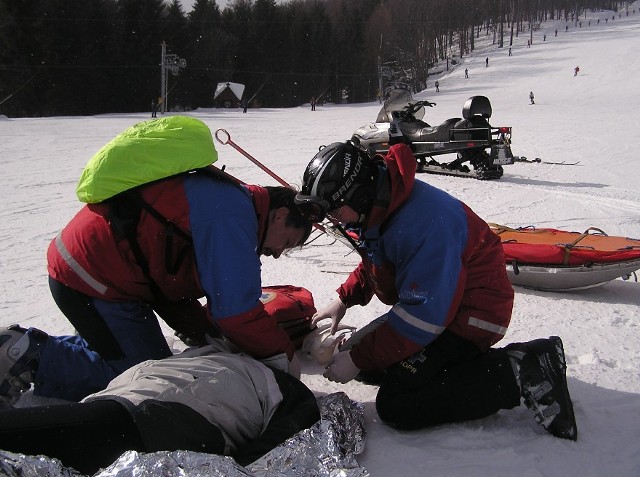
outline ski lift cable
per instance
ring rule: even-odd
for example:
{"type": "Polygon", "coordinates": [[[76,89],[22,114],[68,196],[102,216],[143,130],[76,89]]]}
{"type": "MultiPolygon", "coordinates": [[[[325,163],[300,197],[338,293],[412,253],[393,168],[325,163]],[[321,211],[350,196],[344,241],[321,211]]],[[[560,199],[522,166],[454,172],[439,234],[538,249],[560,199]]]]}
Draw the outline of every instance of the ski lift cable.
{"type": "Polygon", "coordinates": [[[0,105],[7,101],[32,81],[42,70],[39,70],[34,74],[25,82],[14,91],[6,97],[1,101],[0,100],[0,105]]]}
{"type": "Polygon", "coordinates": [[[267,83],[269,80],[271,76],[271,74],[270,73],[267,77],[267,78],[263,83],[253,95],[247,102],[247,104],[250,104],[253,99],[254,99],[267,83]]]}

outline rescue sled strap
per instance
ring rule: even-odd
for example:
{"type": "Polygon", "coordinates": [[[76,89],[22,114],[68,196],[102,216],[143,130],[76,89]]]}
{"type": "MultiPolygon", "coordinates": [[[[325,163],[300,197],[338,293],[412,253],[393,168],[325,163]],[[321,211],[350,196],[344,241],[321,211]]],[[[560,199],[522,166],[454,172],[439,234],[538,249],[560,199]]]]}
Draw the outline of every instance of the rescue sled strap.
{"type": "Polygon", "coordinates": [[[594,227],[590,227],[581,234],[572,242],[568,244],[557,244],[565,249],[565,253],[563,261],[563,265],[568,265],[571,252],[574,247],[578,245],[578,243],[586,237],[590,235],[589,231],[594,231],[603,236],[608,236],[605,232],[598,228],[594,227]]]}
{"type": "Polygon", "coordinates": [[[534,233],[543,233],[545,230],[536,230],[534,226],[521,227],[516,229],[506,226],[494,223],[487,223],[496,235],[499,235],[505,232],[519,232],[526,231],[534,233]]]}

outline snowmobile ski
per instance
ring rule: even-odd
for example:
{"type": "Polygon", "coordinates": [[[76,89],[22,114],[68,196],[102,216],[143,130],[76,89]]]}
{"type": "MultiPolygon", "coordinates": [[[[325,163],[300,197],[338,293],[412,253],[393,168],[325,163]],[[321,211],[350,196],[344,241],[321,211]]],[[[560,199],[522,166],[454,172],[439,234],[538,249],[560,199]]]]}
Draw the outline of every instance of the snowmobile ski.
{"type": "Polygon", "coordinates": [[[485,167],[481,166],[475,169],[471,169],[465,165],[461,165],[457,167],[446,163],[439,163],[434,160],[427,162],[425,162],[418,160],[417,172],[423,172],[432,174],[447,175],[459,177],[471,178],[481,180],[496,180],[501,178],[503,174],[503,168],[500,166],[485,167]]]}
{"type": "Polygon", "coordinates": [[[514,162],[531,163],[537,163],[555,165],[562,165],[573,166],[578,165],[581,161],[569,162],[564,161],[558,162],[543,161],[539,158],[537,158],[530,160],[525,156],[514,156],[513,158],[514,162]]]}

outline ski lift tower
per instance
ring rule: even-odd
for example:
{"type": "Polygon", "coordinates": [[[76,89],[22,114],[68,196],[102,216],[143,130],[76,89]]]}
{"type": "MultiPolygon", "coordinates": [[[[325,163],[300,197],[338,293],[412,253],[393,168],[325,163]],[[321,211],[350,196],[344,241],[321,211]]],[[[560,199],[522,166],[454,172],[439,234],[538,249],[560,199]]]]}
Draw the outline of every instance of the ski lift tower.
{"type": "Polygon", "coordinates": [[[161,61],[161,97],[160,112],[164,114],[167,110],[167,100],[168,94],[167,90],[168,82],[168,76],[169,70],[176,77],[179,73],[181,68],[186,68],[186,60],[181,58],[174,54],[166,54],[166,45],[163,41],[161,45],[162,50],[161,61]]]}

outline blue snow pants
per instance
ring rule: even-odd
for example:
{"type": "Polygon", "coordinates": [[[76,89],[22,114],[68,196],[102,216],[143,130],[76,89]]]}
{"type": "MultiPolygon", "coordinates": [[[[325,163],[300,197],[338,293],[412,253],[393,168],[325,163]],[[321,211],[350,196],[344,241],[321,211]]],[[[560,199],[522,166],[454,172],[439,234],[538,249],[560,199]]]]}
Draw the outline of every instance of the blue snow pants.
{"type": "Polygon", "coordinates": [[[109,302],[81,294],[51,279],[50,286],[54,299],[61,310],[78,331],[79,335],[67,336],[49,336],[44,345],[34,381],[34,395],[77,401],[94,392],[104,389],[111,380],[133,365],[149,359],[161,359],[172,355],[152,306],[143,302],[109,302]],[[98,326],[87,326],[88,322],[98,326]]]}

